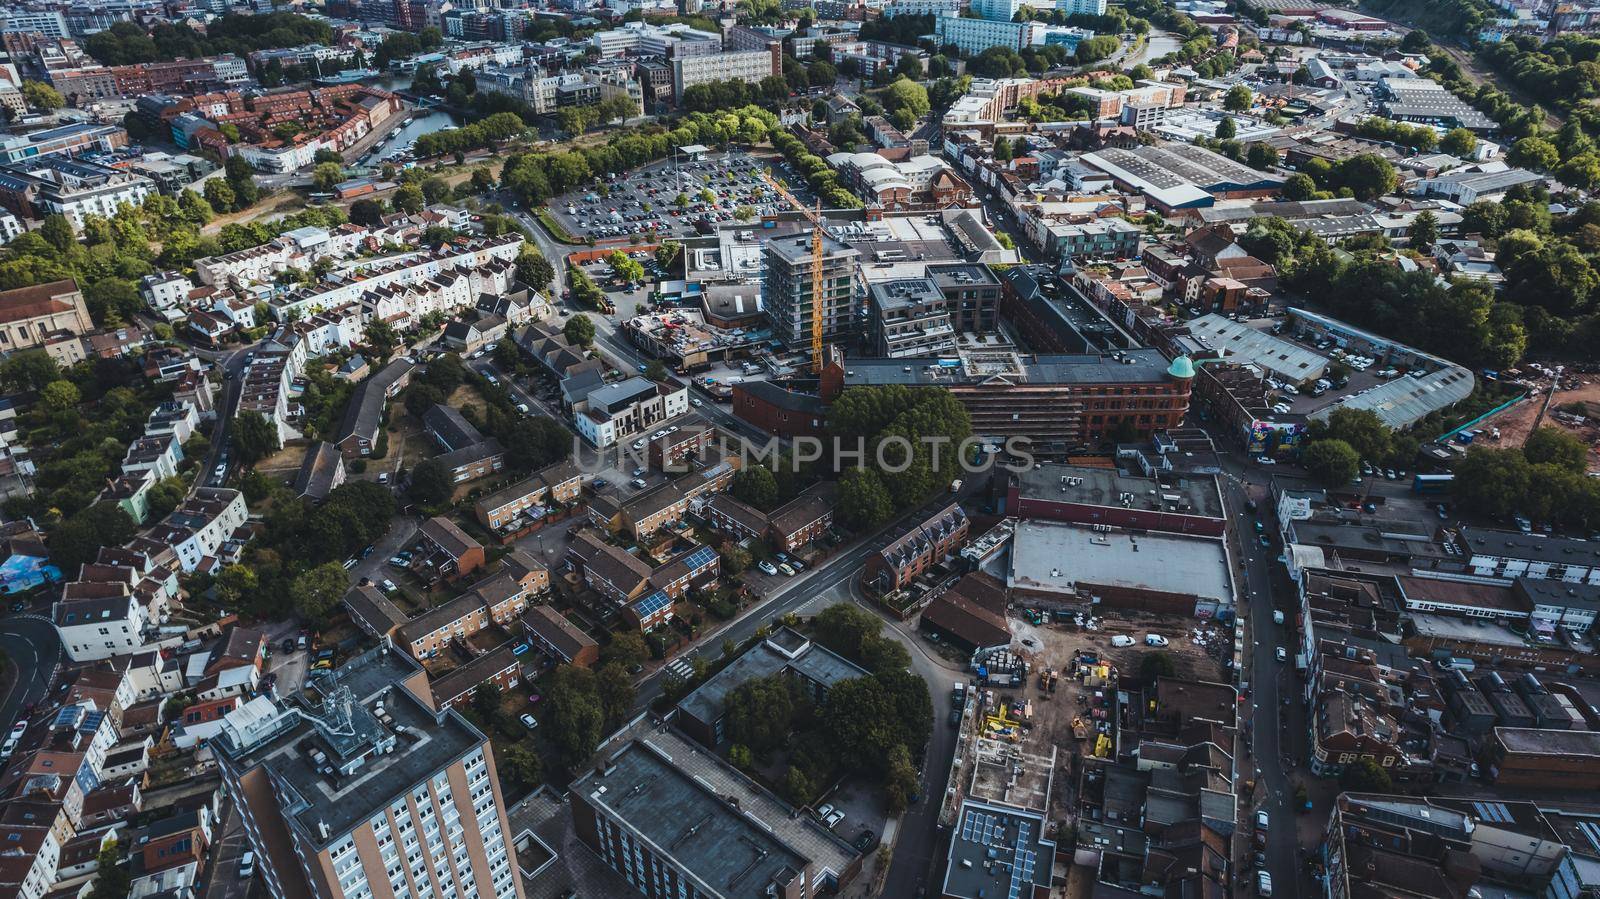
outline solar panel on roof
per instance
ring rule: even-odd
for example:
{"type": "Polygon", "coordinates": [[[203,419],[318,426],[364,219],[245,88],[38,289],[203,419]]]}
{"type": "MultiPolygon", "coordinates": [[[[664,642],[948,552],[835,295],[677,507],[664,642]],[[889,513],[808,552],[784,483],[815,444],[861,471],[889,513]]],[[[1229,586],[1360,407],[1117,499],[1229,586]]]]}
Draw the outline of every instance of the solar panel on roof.
{"type": "Polygon", "coordinates": [[[670,605],[672,601],[670,596],[664,591],[657,591],[636,602],[634,606],[635,611],[642,619],[670,605]]]}
{"type": "Polygon", "coordinates": [[[716,559],[716,551],[708,546],[702,546],[691,553],[685,560],[685,564],[692,570],[708,565],[716,559]]]}

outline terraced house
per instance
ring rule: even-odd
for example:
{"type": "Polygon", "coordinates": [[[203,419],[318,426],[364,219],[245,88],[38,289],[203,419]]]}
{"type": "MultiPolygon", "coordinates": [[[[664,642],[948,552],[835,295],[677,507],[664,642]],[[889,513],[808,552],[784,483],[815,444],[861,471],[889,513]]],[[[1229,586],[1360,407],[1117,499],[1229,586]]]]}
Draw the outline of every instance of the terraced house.
{"type": "Polygon", "coordinates": [[[453,639],[465,639],[493,625],[507,627],[528,608],[532,599],[549,589],[549,573],[543,565],[526,552],[514,551],[507,557],[501,570],[480,581],[464,594],[401,625],[397,633],[397,644],[418,660],[437,656],[453,639]]]}

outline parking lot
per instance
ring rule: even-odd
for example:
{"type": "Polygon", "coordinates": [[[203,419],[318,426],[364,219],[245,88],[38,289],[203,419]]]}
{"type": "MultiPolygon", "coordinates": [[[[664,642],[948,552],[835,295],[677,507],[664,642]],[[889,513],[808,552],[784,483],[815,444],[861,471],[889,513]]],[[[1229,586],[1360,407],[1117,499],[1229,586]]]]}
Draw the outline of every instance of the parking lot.
{"type": "Polygon", "coordinates": [[[1406,375],[1404,370],[1389,366],[1384,360],[1354,353],[1347,354],[1328,340],[1319,339],[1308,333],[1298,333],[1284,318],[1275,317],[1244,320],[1242,324],[1327,358],[1330,362],[1329,385],[1319,394],[1314,392],[1317,388],[1311,384],[1298,387],[1267,377],[1268,399],[1277,413],[1309,416],[1344,399],[1406,375]]]}
{"type": "Polygon", "coordinates": [[[802,203],[809,201],[809,190],[784,174],[781,160],[738,152],[708,155],[702,160],[677,159],[654,164],[594,187],[573,191],[548,202],[550,212],[568,232],[578,237],[600,240],[654,234],[673,238],[695,234],[697,221],[706,232],[719,223],[734,222],[741,207],[750,207],[750,221],[787,207],[782,198],[761,177],[762,170],[770,167],[802,203]]]}

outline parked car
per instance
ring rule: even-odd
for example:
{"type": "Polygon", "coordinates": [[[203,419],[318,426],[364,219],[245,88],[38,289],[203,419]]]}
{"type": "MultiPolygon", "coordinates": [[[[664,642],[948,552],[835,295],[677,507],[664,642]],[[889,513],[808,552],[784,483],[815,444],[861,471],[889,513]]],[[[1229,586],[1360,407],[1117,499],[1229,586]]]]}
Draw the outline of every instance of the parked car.
{"type": "Polygon", "coordinates": [[[835,810],[825,818],[823,823],[830,829],[838,825],[846,816],[843,811],[835,810]]]}
{"type": "Polygon", "coordinates": [[[1270,897],[1273,895],[1272,890],[1272,879],[1270,873],[1265,870],[1258,870],[1257,875],[1257,893],[1262,897],[1270,897]]]}
{"type": "Polygon", "coordinates": [[[777,567],[779,571],[783,573],[786,576],[794,576],[796,573],[794,569],[787,563],[780,563],[777,567]]]}
{"type": "Polygon", "coordinates": [[[778,574],[778,569],[770,561],[762,560],[758,564],[758,568],[765,573],[769,575],[774,575],[778,574]]]}
{"type": "Polygon", "coordinates": [[[1125,635],[1117,635],[1112,637],[1111,642],[1113,647],[1127,647],[1135,644],[1133,637],[1125,635]]]}
{"type": "Polygon", "coordinates": [[[1169,645],[1169,640],[1164,636],[1159,634],[1151,633],[1145,636],[1145,641],[1146,645],[1154,647],[1165,647],[1169,645]]]}
{"type": "Polygon", "coordinates": [[[536,729],[538,725],[537,720],[530,713],[523,713],[518,717],[521,723],[530,730],[536,729]]]}
{"type": "Polygon", "coordinates": [[[1285,647],[1280,646],[1275,649],[1275,656],[1278,663],[1285,663],[1287,660],[1287,653],[1285,647]]]}

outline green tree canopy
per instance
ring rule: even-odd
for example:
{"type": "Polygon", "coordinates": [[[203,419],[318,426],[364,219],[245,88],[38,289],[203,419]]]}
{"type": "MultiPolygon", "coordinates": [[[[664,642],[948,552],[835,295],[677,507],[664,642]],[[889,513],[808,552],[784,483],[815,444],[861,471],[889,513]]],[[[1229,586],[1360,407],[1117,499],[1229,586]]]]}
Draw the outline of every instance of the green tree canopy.
{"type": "Polygon", "coordinates": [[[1347,483],[1354,478],[1359,470],[1360,457],[1348,443],[1334,438],[1309,443],[1301,452],[1301,462],[1311,477],[1328,487],[1336,487],[1347,483]]]}

